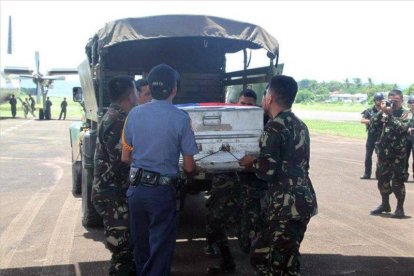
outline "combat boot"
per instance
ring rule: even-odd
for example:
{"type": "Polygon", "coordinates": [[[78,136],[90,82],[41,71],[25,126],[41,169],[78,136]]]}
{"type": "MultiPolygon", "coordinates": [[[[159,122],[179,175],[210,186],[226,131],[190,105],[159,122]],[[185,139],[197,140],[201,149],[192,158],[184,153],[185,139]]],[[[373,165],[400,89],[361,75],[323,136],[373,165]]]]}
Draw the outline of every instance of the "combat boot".
{"type": "Polygon", "coordinates": [[[236,272],[235,271],[236,266],[234,260],[229,247],[227,244],[220,244],[218,246],[222,256],[222,259],[220,265],[216,266],[208,267],[206,272],[208,273],[206,274],[223,274],[236,272]]]}
{"type": "Polygon", "coordinates": [[[209,244],[204,248],[204,252],[206,256],[212,257],[216,257],[219,256],[219,252],[218,251],[217,246],[214,242],[213,244],[209,244]]]}
{"type": "Polygon", "coordinates": [[[376,208],[372,210],[371,210],[370,214],[373,215],[378,215],[384,212],[390,212],[391,210],[389,202],[389,195],[382,195],[382,201],[381,205],[380,205],[376,208]]]}
{"type": "Polygon", "coordinates": [[[397,202],[397,206],[395,211],[392,216],[394,218],[404,218],[405,216],[404,210],[403,207],[404,199],[398,199],[397,202]]]}
{"type": "Polygon", "coordinates": [[[370,179],[371,175],[366,173],[363,173],[365,174],[361,176],[360,179],[370,179]]]}

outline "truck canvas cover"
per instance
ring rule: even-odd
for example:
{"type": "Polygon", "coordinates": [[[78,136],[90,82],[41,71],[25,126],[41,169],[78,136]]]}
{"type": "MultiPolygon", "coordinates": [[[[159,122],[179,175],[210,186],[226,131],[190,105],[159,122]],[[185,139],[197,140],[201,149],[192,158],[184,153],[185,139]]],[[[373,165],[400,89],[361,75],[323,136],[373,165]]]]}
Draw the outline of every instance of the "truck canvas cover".
{"type": "MultiPolygon", "coordinates": [[[[93,36],[86,47],[86,52],[92,65],[99,63],[99,56],[103,56],[111,52],[109,48],[116,47],[134,47],[134,53],[144,51],[143,57],[146,52],[153,51],[159,47],[166,47],[170,43],[174,43],[174,48],[177,42],[182,43],[184,47],[198,46],[200,43],[206,47],[214,49],[223,53],[234,53],[246,48],[254,49],[258,49],[262,48],[268,51],[268,55],[271,59],[278,57],[279,45],[276,39],[268,33],[262,28],[253,24],[236,21],[217,17],[200,15],[165,15],[161,16],[156,16],[137,18],[129,18],[113,21],[108,23],[93,36]],[[136,47],[142,47],[142,49],[136,49],[136,47]]],[[[128,56],[124,51],[117,51],[118,54],[112,58],[121,58],[122,63],[122,52],[128,56]]]]}

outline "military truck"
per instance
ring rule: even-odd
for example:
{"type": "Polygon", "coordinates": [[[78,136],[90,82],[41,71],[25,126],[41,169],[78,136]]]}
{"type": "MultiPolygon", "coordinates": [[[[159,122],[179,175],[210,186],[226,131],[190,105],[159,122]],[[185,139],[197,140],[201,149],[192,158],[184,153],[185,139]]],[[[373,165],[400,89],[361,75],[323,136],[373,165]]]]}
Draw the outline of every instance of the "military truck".
{"type": "Polygon", "coordinates": [[[260,107],[240,105],[229,103],[227,99],[238,96],[231,93],[238,87],[237,93],[251,85],[267,83],[273,75],[281,73],[282,66],[278,65],[279,47],[277,40],[262,28],[252,24],[212,16],[192,15],[165,15],[137,18],[128,18],[109,22],[90,39],[86,46],[86,59],[78,68],[82,88],[74,88],[74,101],[82,101],[85,112],[85,122],[73,124],[70,129],[72,150],[73,186],[74,194],[82,193],[83,226],[95,226],[101,223],[90,201],[91,186],[93,179],[93,160],[98,126],[109,105],[107,82],[116,75],[129,75],[137,78],[145,78],[152,67],[162,63],[170,65],[180,73],[177,95],[173,103],[189,113],[200,153],[195,156],[196,163],[205,171],[192,182],[192,193],[209,189],[212,176],[216,173],[242,170],[237,161],[247,153],[259,153],[258,140],[263,128],[263,112],[260,107]],[[226,72],[226,62],[228,55],[234,53],[241,53],[241,70],[226,72]],[[264,54],[265,67],[249,68],[249,52],[259,50],[264,54]]]}

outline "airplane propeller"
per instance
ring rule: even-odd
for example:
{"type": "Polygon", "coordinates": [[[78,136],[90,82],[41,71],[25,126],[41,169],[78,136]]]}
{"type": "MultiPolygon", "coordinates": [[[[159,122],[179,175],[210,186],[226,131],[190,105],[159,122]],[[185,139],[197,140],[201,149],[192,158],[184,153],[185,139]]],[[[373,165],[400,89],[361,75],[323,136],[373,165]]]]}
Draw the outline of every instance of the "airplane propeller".
{"type": "Polygon", "coordinates": [[[37,99],[38,103],[40,100],[40,96],[42,96],[43,108],[45,108],[46,95],[48,91],[44,87],[49,88],[53,81],[58,80],[65,80],[65,75],[55,75],[58,74],[77,74],[77,69],[68,69],[62,68],[49,70],[47,75],[40,74],[40,59],[39,52],[35,50],[35,70],[31,70],[25,67],[5,67],[3,72],[11,78],[26,79],[32,79],[36,86],[37,99]]]}

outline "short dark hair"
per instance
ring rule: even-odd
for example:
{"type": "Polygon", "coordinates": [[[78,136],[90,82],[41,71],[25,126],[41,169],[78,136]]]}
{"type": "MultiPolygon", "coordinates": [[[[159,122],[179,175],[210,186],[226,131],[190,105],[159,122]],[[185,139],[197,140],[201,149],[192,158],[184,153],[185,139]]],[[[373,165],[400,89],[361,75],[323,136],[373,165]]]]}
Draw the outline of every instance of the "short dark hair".
{"type": "Polygon", "coordinates": [[[148,86],[149,84],[147,80],[145,79],[140,79],[135,81],[135,85],[138,91],[141,92],[142,92],[141,89],[143,86],[148,86]]]}
{"type": "Polygon", "coordinates": [[[388,94],[388,97],[393,96],[400,96],[402,100],[403,96],[403,94],[401,90],[393,89],[395,90],[391,90],[388,94]]]}
{"type": "Polygon", "coordinates": [[[241,92],[239,98],[243,96],[246,97],[255,98],[253,99],[257,100],[257,94],[251,89],[246,89],[242,91],[241,92]]]}
{"type": "Polygon", "coordinates": [[[291,108],[296,96],[298,90],[298,86],[296,81],[292,77],[283,75],[277,75],[273,76],[269,83],[268,87],[270,92],[277,96],[276,102],[280,105],[286,108],[291,108]]]}
{"type": "Polygon", "coordinates": [[[109,81],[108,86],[109,93],[108,93],[110,101],[113,103],[121,102],[122,100],[128,96],[130,92],[129,89],[134,88],[134,81],[132,77],[128,76],[116,76],[109,81]]]}

